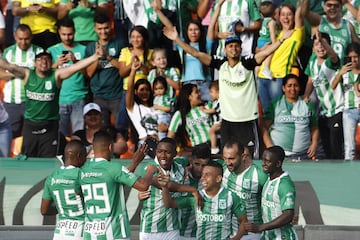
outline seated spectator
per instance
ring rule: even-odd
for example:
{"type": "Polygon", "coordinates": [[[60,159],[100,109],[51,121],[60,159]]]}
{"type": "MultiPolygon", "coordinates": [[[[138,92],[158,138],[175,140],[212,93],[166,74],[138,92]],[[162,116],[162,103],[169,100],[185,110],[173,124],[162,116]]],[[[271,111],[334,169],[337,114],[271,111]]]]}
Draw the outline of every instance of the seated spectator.
{"type": "Polygon", "coordinates": [[[113,153],[116,155],[121,155],[127,151],[127,145],[122,135],[116,132],[115,129],[109,126],[104,129],[102,126],[101,110],[99,105],[95,103],[89,103],[84,106],[83,113],[85,125],[85,129],[74,132],[72,139],[76,140],[80,140],[87,150],[88,157],[93,157],[93,151],[92,146],[94,134],[100,130],[106,130],[112,137],[114,142],[113,149],[113,153]]]}
{"type": "Polygon", "coordinates": [[[199,144],[211,141],[210,138],[209,132],[211,125],[209,114],[205,113],[200,108],[201,103],[202,105],[201,96],[198,89],[196,85],[192,84],[187,84],[182,87],[179,94],[176,110],[171,120],[168,133],[168,137],[176,138],[182,147],[186,147],[188,143],[187,139],[189,139],[193,147],[199,144]]]}
{"type": "Polygon", "coordinates": [[[291,158],[314,159],[318,143],[319,132],[317,124],[317,119],[316,112],[311,102],[306,103],[299,95],[300,89],[299,79],[296,75],[288,74],[283,80],[282,89],[284,94],[278,98],[274,99],[269,106],[263,117],[262,129],[263,131],[263,140],[266,148],[276,145],[281,146],[285,151],[287,157],[291,158]]]}

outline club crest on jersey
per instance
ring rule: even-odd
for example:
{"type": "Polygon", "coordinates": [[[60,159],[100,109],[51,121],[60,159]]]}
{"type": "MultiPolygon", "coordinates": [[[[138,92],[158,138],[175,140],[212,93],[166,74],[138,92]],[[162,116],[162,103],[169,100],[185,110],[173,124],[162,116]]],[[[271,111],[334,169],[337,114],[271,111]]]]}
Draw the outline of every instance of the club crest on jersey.
{"type": "Polygon", "coordinates": [[[219,209],[226,209],[227,206],[226,201],[225,199],[219,199],[219,209]]]}
{"type": "Polygon", "coordinates": [[[250,179],[244,179],[243,183],[243,187],[247,189],[251,188],[250,187],[250,179]]]}
{"type": "Polygon", "coordinates": [[[116,52],[115,48],[109,48],[109,55],[111,56],[115,56],[116,54],[116,52]]]}
{"type": "Polygon", "coordinates": [[[267,193],[268,195],[272,195],[274,190],[274,186],[270,185],[272,186],[268,186],[270,187],[268,188],[267,193]]]}
{"type": "Polygon", "coordinates": [[[45,84],[45,89],[47,90],[51,90],[52,88],[52,82],[50,81],[46,81],[45,84]]]}

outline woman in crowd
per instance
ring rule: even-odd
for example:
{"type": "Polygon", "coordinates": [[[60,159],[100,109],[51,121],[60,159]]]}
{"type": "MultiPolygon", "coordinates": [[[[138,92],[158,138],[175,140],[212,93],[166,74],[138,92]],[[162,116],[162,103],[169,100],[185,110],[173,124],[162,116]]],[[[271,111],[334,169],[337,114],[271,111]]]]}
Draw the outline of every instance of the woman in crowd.
{"type": "MultiPolygon", "coordinates": [[[[182,84],[185,85],[191,83],[196,84],[201,94],[201,101],[211,101],[209,90],[209,86],[211,81],[210,71],[208,67],[204,65],[196,58],[186,53],[178,46],[178,50],[182,59],[182,84]]],[[[212,40],[206,37],[206,33],[204,32],[200,22],[196,21],[190,21],[187,26],[187,33],[184,37],[184,41],[196,49],[206,53],[210,53],[212,44],[212,40]]],[[[153,1],[153,7],[159,18],[166,27],[172,27],[173,25],[161,11],[161,6],[158,6],[158,1],[153,1]]]]}
{"type": "Polygon", "coordinates": [[[128,85],[129,75],[131,71],[132,62],[136,58],[141,64],[135,75],[135,82],[140,79],[146,79],[149,72],[151,68],[150,61],[151,63],[152,50],[148,48],[148,40],[149,42],[148,32],[146,28],[142,26],[134,26],[130,31],[130,46],[122,49],[120,54],[119,61],[119,73],[123,80],[123,92],[118,119],[117,128],[126,132],[128,128],[128,123],[125,105],[126,92],[128,89],[128,85]]]}
{"type": "MultiPolygon", "coordinates": [[[[140,79],[135,83],[135,78],[136,72],[140,69],[142,62],[135,58],[133,61],[132,66],[128,80],[128,89],[126,93],[126,107],[128,115],[135,129],[135,133],[138,135],[136,139],[133,139],[136,146],[137,145],[142,144],[146,139],[148,135],[158,140],[158,128],[156,112],[153,108],[153,95],[149,81],[146,79],[140,79]]],[[[162,132],[166,131],[168,126],[164,124],[158,124],[162,132]]]]}
{"type": "Polygon", "coordinates": [[[267,79],[265,75],[262,73],[265,63],[262,64],[259,70],[259,96],[264,113],[271,102],[271,100],[282,95],[282,80],[287,74],[291,73],[292,69],[296,63],[296,58],[300,48],[305,40],[305,30],[303,21],[304,17],[300,7],[297,8],[295,13],[295,7],[289,4],[285,4],[280,8],[279,15],[279,19],[281,30],[276,38],[281,39],[283,35],[294,30],[294,32],[290,37],[283,41],[281,45],[274,53],[269,66],[272,75],[272,79],[267,79]]]}
{"type": "Polygon", "coordinates": [[[278,98],[274,99],[269,106],[263,117],[262,131],[263,133],[263,140],[266,148],[276,145],[281,146],[285,151],[287,157],[295,159],[299,158],[304,159],[315,159],[315,155],[318,143],[319,133],[316,112],[311,102],[306,103],[299,95],[300,89],[299,78],[293,74],[289,74],[283,79],[282,88],[284,94],[278,98]]]}
{"type": "Polygon", "coordinates": [[[359,108],[360,104],[360,63],[359,59],[360,53],[360,45],[356,43],[350,43],[346,49],[346,56],[344,60],[344,64],[338,72],[331,86],[334,89],[336,89],[337,85],[342,83],[343,87],[342,87],[344,94],[344,108],[342,116],[343,126],[344,141],[345,157],[346,160],[352,160],[355,158],[356,146],[355,139],[357,126],[360,121],[360,112],[359,108]]]}
{"type": "MultiPolygon", "coordinates": [[[[80,140],[87,149],[88,157],[93,157],[92,145],[93,139],[94,134],[100,130],[103,129],[102,124],[101,109],[99,105],[95,103],[89,103],[84,106],[83,113],[85,125],[85,129],[76,131],[71,138],[75,140],[80,140]]],[[[113,127],[106,127],[105,130],[109,132],[112,136],[114,140],[114,154],[118,156],[126,152],[127,150],[127,145],[125,140],[121,134],[116,132],[113,127]]]]}
{"type": "Polygon", "coordinates": [[[209,131],[211,126],[210,123],[210,119],[209,115],[201,110],[200,106],[202,102],[201,100],[201,96],[197,87],[195,84],[187,84],[182,87],[179,93],[176,110],[171,120],[168,132],[168,137],[176,138],[178,143],[180,143],[182,147],[186,147],[188,144],[189,139],[192,147],[193,146],[210,141],[209,131]]]}

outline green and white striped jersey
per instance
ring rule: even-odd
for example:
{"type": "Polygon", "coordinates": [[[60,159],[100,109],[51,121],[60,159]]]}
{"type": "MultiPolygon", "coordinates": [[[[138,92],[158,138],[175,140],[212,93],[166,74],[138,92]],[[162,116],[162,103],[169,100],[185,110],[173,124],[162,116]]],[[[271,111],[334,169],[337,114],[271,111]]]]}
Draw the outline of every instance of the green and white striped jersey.
{"type": "Polygon", "coordinates": [[[44,187],[42,198],[53,201],[58,212],[58,218],[55,229],[54,236],[58,239],[66,239],[70,238],[73,240],[77,239],[79,240],[83,239],[84,216],[85,217],[83,206],[83,202],[80,196],[81,190],[79,180],[79,168],[75,168],[74,166],[70,166],[64,167],[63,165],[60,169],[56,170],[50,175],[47,178],[44,187]]]}
{"type": "MultiPolygon", "coordinates": [[[[180,229],[179,226],[178,209],[165,208],[162,198],[162,190],[150,185],[149,189],[151,193],[150,197],[144,200],[140,216],[141,217],[140,224],[140,232],[149,233],[153,233],[166,232],[180,229]]],[[[184,175],[185,167],[188,163],[187,159],[182,158],[178,158],[173,160],[171,167],[170,174],[170,181],[176,182],[184,185],[184,175]]],[[[149,163],[154,165],[158,168],[160,166],[156,157],[155,160],[149,163]]],[[[172,193],[172,197],[180,196],[180,193],[172,193]]]]}
{"type": "MultiPolygon", "coordinates": [[[[268,177],[259,166],[253,164],[241,173],[237,174],[228,170],[226,165],[223,160],[216,160],[223,165],[224,173],[222,182],[222,186],[228,189],[236,194],[241,200],[245,202],[246,210],[247,217],[248,221],[253,222],[256,224],[262,224],[261,205],[261,192],[266,181],[268,177]]],[[[235,234],[238,228],[238,222],[236,218],[233,218],[232,222],[233,230],[233,234],[235,234]]]]}
{"type": "MultiPolygon", "coordinates": [[[[352,23],[352,24],[357,35],[360,36],[360,23],[358,20],[357,22],[356,16],[353,16],[351,12],[351,11],[347,10],[349,9],[343,5],[343,9],[342,12],[343,18],[347,20],[352,23]]],[[[347,2],[350,2],[357,10],[360,6],[360,0],[351,0],[347,2]]]]}
{"type": "MultiPolygon", "coordinates": [[[[188,207],[179,209],[180,225],[180,236],[182,236],[188,238],[195,238],[196,236],[197,227],[195,213],[195,209],[191,206],[188,207]]],[[[201,184],[199,184],[199,179],[194,178],[191,173],[190,171],[188,174],[188,179],[185,179],[185,180],[184,184],[189,185],[193,187],[198,189],[200,191],[202,188],[201,184]]],[[[184,193],[180,196],[184,197],[187,196],[192,196],[192,194],[190,193],[184,193]]]]}
{"type": "Polygon", "coordinates": [[[135,174],[131,172],[124,166],[118,163],[109,161],[102,158],[93,158],[86,162],[84,166],[81,168],[79,177],[85,204],[85,214],[84,239],[98,240],[107,239],[113,239],[130,238],[130,224],[127,212],[123,187],[125,185],[132,187],[138,178],[135,174]]]}
{"type": "Polygon", "coordinates": [[[357,108],[360,106],[360,97],[356,96],[354,88],[354,83],[356,83],[356,82],[360,84],[360,74],[355,74],[354,72],[350,71],[349,71],[342,76],[343,82],[342,80],[344,95],[344,110],[348,109],[357,108]]]}
{"type": "MultiPolygon", "coordinates": [[[[172,67],[170,68],[166,68],[164,72],[166,76],[167,76],[174,81],[178,83],[180,83],[180,74],[178,70],[176,68],[172,67]]],[[[151,85],[152,87],[153,85],[153,81],[155,80],[156,76],[156,69],[152,69],[149,73],[147,78],[151,85]]],[[[176,97],[175,90],[168,84],[166,95],[175,100],[176,100],[176,97]]]]}
{"type": "MultiPolygon", "coordinates": [[[[22,50],[15,44],[5,49],[2,57],[10,63],[15,64],[22,67],[33,68],[34,66],[35,56],[37,53],[43,51],[41,47],[35,45],[31,45],[27,50],[22,50]]],[[[4,102],[8,103],[19,104],[25,102],[25,95],[24,84],[23,79],[18,78],[14,78],[11,80],[6,82],[3,90],[4,94],[4,102]]]]}
{"type": "MultiPolygon", "coordinates": [[[[210,137],[209,132],[211,125],[210,126],[211,120],[209,114],[206,113],[200,110],[199,106],[192,108],[186,117],[186,130],[189,136],[192,146],[196,146],[196,145],[210,141],[210,137]]],[[[183,124],[180,111],[176,111],[173,116],[170,123],[169,130],[175,133],[180,125],[183,124]]]]}
{"type": "MultiPolygon", "coordinates": [[[[232,31],[232,23],[240,19],[244,27],[248,27],[252,25],[254,21],[261,20],[261,16],[255,1],[251,0],[234,0],[230,1],[225,1],[221,7],[220,12],[218,19],[219,33],[232,31]]],[[[241,34],[240,37],[242,41],[242,49],[241,56],[247,56],[251,54],[252,50],[254,35],[249,33],[241,34]]],[[[219,40],[219,45],[217,49],[216,55],[220,56],[224,56],[225,39],[219,40]]]]}
{"type": "Polygon", "coordinates": [[[197,235],[197,240],[206,240],[211,239],[222,240],[229,239],[231,234],[232,228],[230,223],[233,215],[239,217],[244,214],[246,214],[245,205],[243,201],[234,193],[223,187],[221,187],[217,195],[213,197],[208,196],[205,191],[206,190],[201,190],[200,193],[203,197],[204,205],[203,209],[197,208],[195,198],[191,197],[181,197],[176,199],[177,205],[179,209],[184,208],[191,206],[196,209],[197,235]]]}
{"type": "MultiPolygon", "coordinates": [[[[151,21],[158,24],[161,23],[156,13],[151,6],[152,0],[144,0],[143,3],[145,12],[148,18],[148,21],[151,21]]],[[[178,9],[178,5],[177,5],[179,0],[161,0],[162,4],[162,9],[170,10],[170,11],[174,12],[178,9]]]]}
{"type": "MultiPolygon", "coordinates": [[[[281,215],[283,210],[291,209],[295,209],[295,202],[296,194],[294,184],[287,172],[284,172],[282,175],[272,180],[268,179],[264,186],[262,193],[262,197],[261,201],[263,222],[266,223],[271,221],[275,219],[281,215]]],[[[271,230],[264,231],[262,234],[262,239],[270,240],[293,240],[297,239],[297,234],[290,223],[282,227],[271,230]]]]}
{"type": "Polygon", "coordinates": [[[333,66],[329,57],[321,64],[319,64],[316,55],[313,53],[309,60],[305,73],[306,74],[311,77],[313,85],[314,86],[322,108],[320,114],[320,115],[328,117],[332,117],[338,113],[343,111],[344,105],[344,99],[342,87],[342,84],[338,84],[336,88],[334,89],[331,88],[331,84],[335,77],[338,66],[333,66]]]}

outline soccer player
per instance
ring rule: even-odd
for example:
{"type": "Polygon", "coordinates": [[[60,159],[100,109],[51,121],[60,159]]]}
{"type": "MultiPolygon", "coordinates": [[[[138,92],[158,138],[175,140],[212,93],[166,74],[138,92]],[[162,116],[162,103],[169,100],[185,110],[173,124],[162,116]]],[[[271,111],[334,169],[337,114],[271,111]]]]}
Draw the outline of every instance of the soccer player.
{"type": "Polygon", "coordinates": [[[222,165],[211,160],[204,168],[200,179],[203,189],[200,193],[204,199],[204,207],[200,210],[196,204],[196,200],[192,197],[183,197],[173,198],[170,194],[167,184],[170,175],[162,173],[159,174],[158,180],[162,188],[162,195],[165,206],[171,208],[185,208],[190,206],[196,209],[196,216],[197,228],[196,239],[229,239],[231,232],[231,224],[230,224],[233,214],[237,217],[240,224],[236,235],[231,239],[240,239],[244,233],[244,224],[247,220],[244,202],[234,193],[221,186],[223,171],[222,165]]]}
{"type": "MultiPolygon", "coordinates": [[[[203,189],[200,183],[201,174],[204,168],[208,163],[211,159],[211,152],[209,144],[205,143],[201,144],[195,146],[192,152],[190,160],[190,165],[187,169],[187,173],[184,184],[187,184],[199,190],[203,189]]],[[[194,208],[190,207],[180,209],[179,213],[180,217],[180,240],[196,240],[196,234],[197,228],[195,216],[196,213],[194,208]]],[[[191,196],[191,194],[182,194],[182,196],[191,196]]]]}
{"type": "MultiPolygon", "coordinates": [[[[178,211],[175,209],[166,209],[162,200],[161,202],[162,195],[161,194],[161,188],[156,178],[154,176],[152,184],[146,192],[139,194],[139,198],[143,200],[143,206],[141,212],[140,229],[139,240],[150,240],[179,239],[179,225],[178,211]]],[[[199,200],[199,194],[196,188],[186,185],[184,185],[186,181],[185,176],[185,168],[188,164],[188,160],[184,158],[178,158],[174,159],[177,153],[176,150],[176,143],[174,139],[166,137],[159,142],[156,149],[156,157],[153,162],[148,164],[146,168],[152,165],[158,167],[159,172],[168,173],[170,174],[170,179],[169,188],[171,192],[191,192],[199,200]]],[[[180,195],[180,193],[172,193],[175,195],[180,195]]]]}
{"type": "Polygon", "coordinates": [[[130,235],[130,223],[128,218],[123,189],[124,185],[143,191],[146,190],[151,182],[153,175],[158,169],[148,166],[145,178],[140,178],[130,171],[135,171],[136,166],[144,157],[148,148],[143,145],[136,153],[131,164],[128,169],[121,165],[110,161],[113,149],[113,138],[105,131],[101,130],[94,134],[93,144],[94,158],[90,159],[81,169],[80,174],[80,182],[82,191],[84,196],[85,212],[84,239],[129,239],[130,235]]]}
{"type": "Polygon", "coordinates": [[[263,171],[269,175],[269,177],[264,186],[262,193],[262,200],[261,198],[263,224],[257,224],[249,222],[245,224],[245,230],[253,232],[262,232],[262,239],[284,240],[282,239],[290,240],[297,239],[296,233],[291,224],[294,215],[295,201],[295,189],[294,184],[288,173],[283,171],[282,166],[285,155],[284,150],[278,146],[273,146],[268,148],[263,152],[262,159],[262,165],[263,171]]]}
{"type": "Polygon", "coordinates": [[[58,219],[56,225],[53,240],[79,240],[83,239],[84,213],[83,202],[80,196],[81,191],[78,178],[79,172],[79,168],[83,165],[86,160],[86,150],[80,141],[72,140],[65,147],[65,153],[64,165],[59,169],[54,171],[51,175],[47,177],[44,188],[41,205],[41,215],[49,215],[56,214],[56,212],[51,212],[50,204],[54,201],[58,215],[58,219]]]}
{"type": "MultiPolygon", "coordinates": [[[[218,162],[222,164],[224,171],[222,186],[233,192],[245,202],[247,217],[248,220],[257,224],[262,224],[261,203],[261,193],[264,185],[267,179],[267,175],[263,172],[261,168],[254,164],[250,155],[249,149],[246,148],[237,141],[231,138],[229,141],[225,142],[223,150],[223,161],[218,159],[218,162]]],[[[260,234],[256,233],[248,233],[241,239],[256,240],[260,239],[260,234]]],[[[233,235],[235,235],[238,228],[238,222],[236,218],[233,218],[232,224],[233,228],[233,235]]]]}

